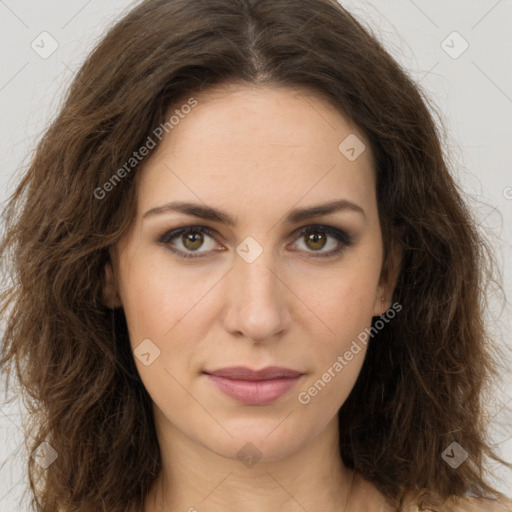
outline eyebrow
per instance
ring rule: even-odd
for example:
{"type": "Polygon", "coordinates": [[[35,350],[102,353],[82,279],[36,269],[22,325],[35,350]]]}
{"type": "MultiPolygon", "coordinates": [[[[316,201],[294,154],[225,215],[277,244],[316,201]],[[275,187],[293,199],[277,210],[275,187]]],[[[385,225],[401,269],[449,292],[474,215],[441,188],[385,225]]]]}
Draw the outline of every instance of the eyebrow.
{"type": "MultiPolygon", "coordinates": [[[[172,212],[176,212],[215,222],[222,223],[232,227],[236,227],[237,221],[227,213],[221,210],[208,206],[195,203],[179,201],[174,201],[161,206],[152,208],[143,214],[143,219],[156,215],[172,212]]],[[[310,218],[334,213],[338,211],[352,211],[360,214],[366,219],[365,211],[358,205],[345,199],[340,199],[317,205],[291,210],[286,216],[285,221],[289,223],[298,223],[310,218]]]]}

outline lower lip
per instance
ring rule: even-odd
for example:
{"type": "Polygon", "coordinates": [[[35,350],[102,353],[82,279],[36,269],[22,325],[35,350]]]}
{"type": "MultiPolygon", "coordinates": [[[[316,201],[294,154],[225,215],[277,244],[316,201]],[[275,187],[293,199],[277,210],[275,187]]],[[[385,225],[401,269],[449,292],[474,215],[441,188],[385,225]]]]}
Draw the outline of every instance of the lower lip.
{"type": "Polygon", "coordinates": [[[222,377],[209,374],[205,375],[225,394],[242,403],[248,405],[263,405],[271,403],[279,398],[296,385],[296,383],[300,380],[301,376],[292,378],[290,377],[256,381],[240,380],[222,377]]]}

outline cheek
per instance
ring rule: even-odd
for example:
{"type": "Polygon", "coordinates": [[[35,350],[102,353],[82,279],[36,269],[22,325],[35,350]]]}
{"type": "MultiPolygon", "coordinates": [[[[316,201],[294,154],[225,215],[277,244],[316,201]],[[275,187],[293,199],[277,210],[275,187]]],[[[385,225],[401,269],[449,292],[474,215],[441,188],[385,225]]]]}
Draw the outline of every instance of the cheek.
{"type": "Polygon", "coordinates": [[[190,279],[186,272],[179,272],[165,261],[165,254],[160,255],[148,254],[146,258],[143,251],[139,251],[132,258],[128,258],[119,266],[123,277],[120,291],[131,340],[134,346],[140,339],[149,338],[162,341],[177,324],[191,311],[201,298],[200,287],[191,286],[190,279]]]}
{"type": "Polygon", "coordinates": [[[131,347],[134,352],[134,359],[143,383],[155,402],[172,395],[176,401],[181,397],[186,401],[186,395],[176,382],[181,382],[187,385],[191,375],[196,371],[193,361],[195,352],[199,349],[199,340],[205,338],[208,327],[214,320],[213,314],[207,309],[215,292],[212,288],[218,278],[210,272],[202,274],[193,270],[186,271],[171,264],[165,251],[145,250],[141,249],[132,254],[127,252],[124,259],[120,260],[120,273],[122,277],[120,292],[128,328],[131,347]],[[146,365],[144,359],[137,356],[150,352],[150,364],[146,365]]]}
{"type": "Polygon", "coordinates": [[[365,358],[367,346],[371,339],[368,333],[371,325],[380,273],[380,246],[375,243],[361,251],[355,252],[340,265],[331,275],[316,281],[314,294],[309,294],[312,311],[318,312],[319,319],[313,320],[321,326],[316,332],[316,347],[312,359],[313,373],[302,388],[304,403],[311,401],[310,405],[320,415],[334,414],[347,398],[356,381],[365,358]]]}
{"type": "Polygon", "coordinates": [[[339,393],[340,388],[349,389],[355,381],[364,359],[368,339],[365,330],[371,326],[374,299],[367,288],[361,287],[361,281],[354,283],[347,282],[337,288],[335,293],[323,297],[324,303],[321,309],[321,318],[327,328],[322,329],[322,334],[318,345],[322,349],[316,351],[314,357],[316,361],[314,373],[316,379],[321,377],[324,382],[334,382],[328,385],[333,389],[337,387],[339,393]],[[337,378],[330,378],[335,374],[337,378]],[[330,372],[330,377],[325,373],[330,372]]]}
{"type": "Polygon", "coordinates": [[[352,260],[322,279],[315,279],[314,289],[307,282],[303,283],[304,289],[301,296],[307,297],[307,304],[318,316],[318,320],[322,327],[322,338],[327,341],[323,345],[341,349],[348,342],[370,325],[373,317],[380,272],[380,261],[374,257],[365,258],[356,256],[352,260]]]}
{"type": "Polygon", "coordinates": [[[163,410],[169,407],[169,403],[178,404],[178,410],[185,410],[189,406],[190,398],[179,383],[185,383],[191,367],[190,363],[195,347],[190,341],[195,339],[194,325],[189,321],[199,310],[196,306],[201,297],[200,290],[190,285],[190,280],[182,273],[171,271],[171,266],[162,262],[160,257],[145,257],[143,250],[119,263],[122,277],[120,292],[129,333],[130,343],[138,373],[146,389],[155,403],[163,410]]]}
{"type": "Polygon", "coordinates": [[[298,402],[309,408],[309,412],[321,423],[332,418],[348,397],[357,379],[363,363],[370,338],[367,332],[371,324],[375,294],[376,279],[372,274],[367,272],[365,278],[354,278],[340,279],[337,284],[317,297],[317,309],[322,320],[322,334],[317,336],[315,342],[317,349],[311,352],[312,373],[301,388],[298,397],[298,402]]]}

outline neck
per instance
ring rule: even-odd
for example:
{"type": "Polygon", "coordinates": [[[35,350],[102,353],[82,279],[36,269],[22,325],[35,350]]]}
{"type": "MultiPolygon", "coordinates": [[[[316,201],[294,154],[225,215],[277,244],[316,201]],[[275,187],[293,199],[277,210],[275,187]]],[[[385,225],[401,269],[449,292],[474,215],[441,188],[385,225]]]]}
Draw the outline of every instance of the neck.
{"type": "Polygon", "coordinates": [[[345,467],[339,454],[338,420],[336,416],[331,423],[311,441],[287,456],[276,460],[264,456],[258,461],[247,459],[245,463],[237,458],[228,458],[218,454],[189,438],[170,424],[157,422],[157,430],[162,456],[162,470],[152,488],[146,504],[145,512],[175,511],[204,512],[221,510],[225,512],[261,512],[294,512],[298,510],[343,512],[350,495],[354,473],[345,467]]]}

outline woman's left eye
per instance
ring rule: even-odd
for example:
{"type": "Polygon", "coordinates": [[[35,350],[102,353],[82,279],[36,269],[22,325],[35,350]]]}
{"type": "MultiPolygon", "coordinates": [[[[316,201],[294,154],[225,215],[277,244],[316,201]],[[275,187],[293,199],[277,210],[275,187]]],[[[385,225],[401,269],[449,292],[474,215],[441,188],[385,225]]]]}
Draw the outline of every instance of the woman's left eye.
{"type": "MultiPolygon", "coordinates": [[[[207,257],[212,250],[214,250],[217,245],[214,238],[214,231],[204,226],[189,226],[168,232],[161,237],[158,242],[165,245],[174,253],[183,258],[192,258],[207,257]],[[206,250],[198,251],[204,245],[205,237],[212,239],[206,250]],[[178,245],[173,241],[177,239],[178,245]]],[[[310,254],[314,257],[320,257],[324,258],[333,257],[340,253],[344,248],[353,244],[352,238],[344,231],[330,226],[312,225],[302,229],[298,235],[298,240],[306,247],[305,252],[318,253],[316,254],[310,254]],[[324,250],[329,244],[329,239],[331,239],[330,245],[335,247],[328,250],[324,250]]]]}

